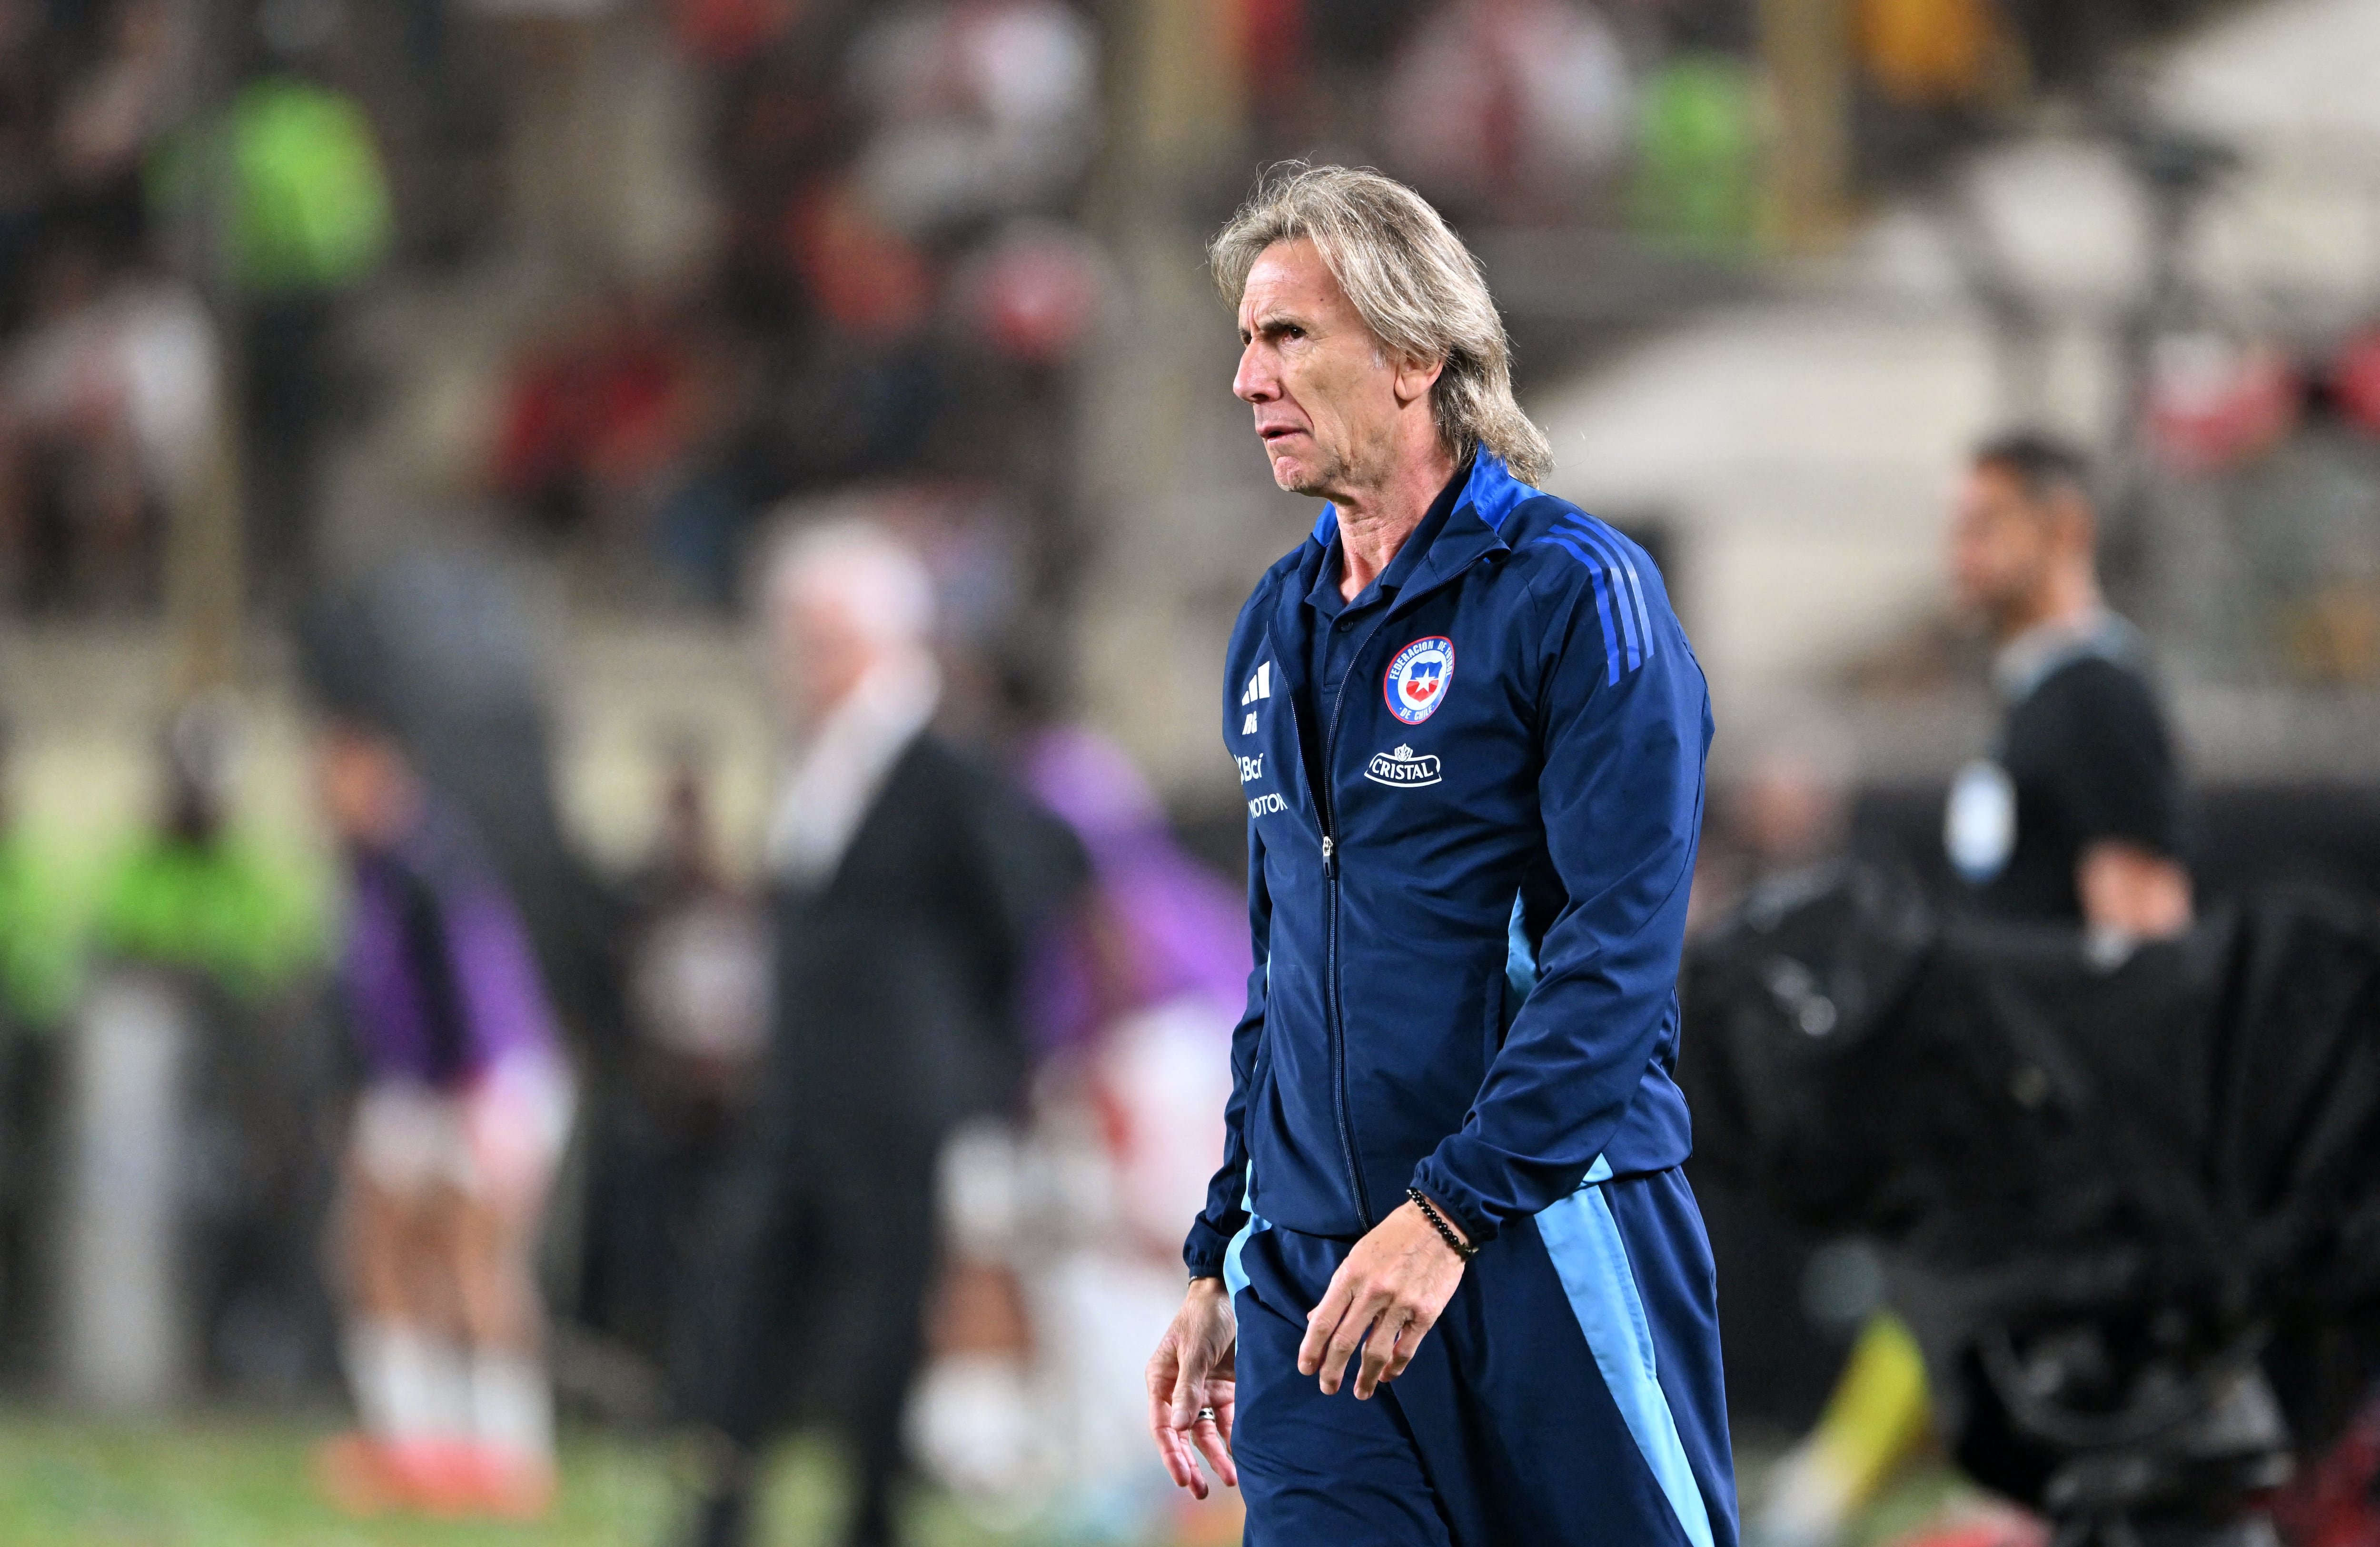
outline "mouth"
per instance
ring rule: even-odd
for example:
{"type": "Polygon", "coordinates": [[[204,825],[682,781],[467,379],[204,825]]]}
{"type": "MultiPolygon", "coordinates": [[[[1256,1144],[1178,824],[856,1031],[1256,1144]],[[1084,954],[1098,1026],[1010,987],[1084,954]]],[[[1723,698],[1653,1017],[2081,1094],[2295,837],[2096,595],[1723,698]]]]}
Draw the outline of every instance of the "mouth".
{"type": "Polygon", "coordinates": [[[1259,427],[1258,434],[1268,448],[1276,446],[1290,438],[1305,432],[1294,426],[1274,425],[1259,427]]]}

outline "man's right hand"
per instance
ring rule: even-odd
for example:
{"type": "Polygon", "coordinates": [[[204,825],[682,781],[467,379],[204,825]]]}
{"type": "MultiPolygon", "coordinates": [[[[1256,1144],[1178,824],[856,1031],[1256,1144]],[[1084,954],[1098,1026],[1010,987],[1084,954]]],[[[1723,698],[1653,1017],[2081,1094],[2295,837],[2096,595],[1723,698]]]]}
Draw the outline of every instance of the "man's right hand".
{"type": "Polygon", "coordinates": [[[1203,1501],[1210,1491],[1196,1459],[1201,1453],[1224,1485],[1236,1487],[1238,1475],[1229,1449],[1234,1415],[1236,1326],[1229,1294],[1220,1278],[1193,1279],[1183,1304],[1147,1367],[1151,1431],[1171,1478],[1203,1501]]]}

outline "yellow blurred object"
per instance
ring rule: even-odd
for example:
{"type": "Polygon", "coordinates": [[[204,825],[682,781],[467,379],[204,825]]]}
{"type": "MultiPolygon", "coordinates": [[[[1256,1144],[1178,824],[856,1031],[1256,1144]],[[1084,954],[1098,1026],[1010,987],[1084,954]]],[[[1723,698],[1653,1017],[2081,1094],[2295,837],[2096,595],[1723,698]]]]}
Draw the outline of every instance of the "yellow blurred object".
{"type": "Polygon", "coordinates": [[[1858,56],[1868,78],[1887,99],[1905,106],[1934,107],[1974,104],[1994,94],[2010,51],[1990,0],[1860,0],[1854,18],[1858,56]]]}
{"type": "Polygon", "coordinates": [[[1838,1462],[1850,1480],[1853,1506],[1864,1502],[1928,1433],[1931,1426],[1930,1399],[1921,1350],[1905,1324],[1888,1311],[1878,1311],[1866,1323],[1815,1432],[1814,1440],[1838,1462]]]}
{"type": "Polygon", "coordinates": [[[1930,1400],[1922,1355],[1906,1325],[1886,1310],[1869,1319],[1815,1428],[1771,1472],[1760,1533],[1767,1540],[1791,1547],[1808,1547],[1839,1540],[1845,1523],[1865,1507],[1931,1431],[1930,1400]]]}

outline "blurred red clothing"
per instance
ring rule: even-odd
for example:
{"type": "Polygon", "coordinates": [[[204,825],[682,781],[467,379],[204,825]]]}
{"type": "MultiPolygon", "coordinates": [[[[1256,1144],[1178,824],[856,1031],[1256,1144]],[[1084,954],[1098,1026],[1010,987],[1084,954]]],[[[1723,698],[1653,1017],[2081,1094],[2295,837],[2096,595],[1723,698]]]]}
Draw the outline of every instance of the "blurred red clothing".
{"type": "Polygon", "coordinates": [[[522,359],[508,389],[494,470],[495,485],[508,496],[533,503],[589,482],[617,486],[635,483],[668,467],[685,448],[692,376],[690,355],[682,343],[656,321],[630,316],[534,347],[522,359]]]}

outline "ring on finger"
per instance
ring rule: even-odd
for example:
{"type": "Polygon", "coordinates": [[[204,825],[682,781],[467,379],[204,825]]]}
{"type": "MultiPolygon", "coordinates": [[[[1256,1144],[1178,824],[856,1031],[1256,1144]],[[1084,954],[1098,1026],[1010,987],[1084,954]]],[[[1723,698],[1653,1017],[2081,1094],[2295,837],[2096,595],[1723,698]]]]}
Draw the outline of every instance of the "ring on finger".
{"type": "Polygon", "coordinates": [[[1217,1410],[1212,1407],[1202,1407],[1197,1412],[1196,1421],[1212,1423],[1218,1421],[1217,1410]]]}

